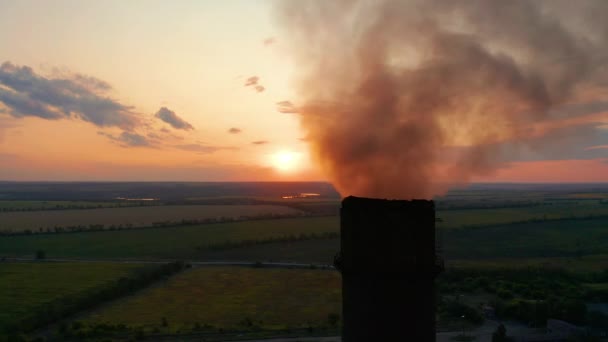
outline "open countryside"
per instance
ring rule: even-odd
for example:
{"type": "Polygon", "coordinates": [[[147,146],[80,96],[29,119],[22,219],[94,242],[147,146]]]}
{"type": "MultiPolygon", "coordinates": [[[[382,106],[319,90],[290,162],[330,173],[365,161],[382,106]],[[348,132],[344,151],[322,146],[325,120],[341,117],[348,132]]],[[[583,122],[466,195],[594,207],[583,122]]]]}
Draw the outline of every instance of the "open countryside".
{"type": "Polygon", "coordinates": [[[141,227],[165,224],[174,224],[183,221],[198,221],[211,220],[216,221],[278,216],[294,216],[303,215],[301,211],[284,206],[266,205],[174,205],[172,206],[147,206],[120,208],[108,208],[67,210],[40,210],[36,211],[0,212],[0,232],[19,232],[27,230],[41,233],[48,232],[54,232],[54,228],[81,227],[86,230],[92,226],[98,226],[102,229],[112,229],[132,227],[141,227]]]}
{"type": "MultiPolygon", "coordinates": [[[[238,195],[221,198],[222,205],[197,204],[177,205],[159,201],[153,206],[65,210],[37,210],[28,212],[35,215],[93,212],[95,220],[108,210],[124,210],[126,220],[132,220],[142,213],[150,213],[157,220],[173,220],[184,213],[173,210],[187,208],[188,213],[206,215],[216,208],[233,217],[269,209],[272,216],[233,221],[201,223],[179,220],[168,226],[59,232],[35,232],[0,237],[0,286],[20,291],[13,299],[30,296],[33,303],[17,313],[3,316],[6,337],[21,326],[32,337],[67,340],[142,337],[150,339],[173,336],[184,340],[202,338],[218,341],[247,336],[254,338],[277,336],[332,336],[338,334],[341,323],[339,273],[329,267],[340,247],[338,201],[327,197],[290,201],[276,197],[277,205],[240,205],[247,196],[238,195]],[[47,292],[41,292],[38,284],[49,284],[47,292]],[[167,268],[174,260],[183,260],[181,264],[167,268]],[[277,213],[297,215],[290,218],[277,213]],[[47,317],[61,317],[58,322],[47,317]],[[60,285],[64,291],[52,290],[60,285]]],[[[437,280],[439,290],[437,330],[448,335],[461,329],[487,337],[497,325],[497,320],[512,322],[507,325],[515,334],[537,334],[548,319],[559,319],[598,330],[606,320],[599,308],[608,301],[608,247],[604,238],[608,223],[604,194],[608,194],[608,188],[548,188],[541,186],[528,197],[529,188],[506,187],[461,190],[436,199],[438,254],[445,262],[446,270],[437,280]],[[542,305],[542,310],[530,315],[529,304],[542,305]],[[494,310],[493,317],[487,314],[488,306],[494,310]]],[[[1,214],[28,214],[20,211],[1,214]]]]}

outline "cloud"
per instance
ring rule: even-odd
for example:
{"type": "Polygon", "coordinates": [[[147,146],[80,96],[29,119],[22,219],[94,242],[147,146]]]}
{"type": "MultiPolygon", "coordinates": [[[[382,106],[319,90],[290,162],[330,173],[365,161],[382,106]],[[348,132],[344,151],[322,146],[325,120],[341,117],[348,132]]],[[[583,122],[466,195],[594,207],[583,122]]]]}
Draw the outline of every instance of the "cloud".
{"type": "Polygon", "coordinates": [[[270,143],[268,142],[270,141],[263,140],[259,140],[257,141],[253,141],[252,144],[257,145],[262,145],[270,143]]]}
{"type": "Polygon", "coordinates": [[[597,146],[592,146],[585,148],[586,152],[588,150],[605,149],[608,149],[608,145],[595,145],[597,146]]]}
{"type": "Polygon", "coordinates": [[[228,147],[216,146],[201,144],[184,144],[180,145],[175,145],[173,146],[174,148],[186,151],[196,152],[199,154],[206,154],[213,153],[220,150],[232,150],[236,148],[232,147],[228,147]]]}
{"type": "Polygon", "coordinates": [[[164,127],[160,129],[160,132],[166,133],[170,133],[170,130],[164,127]]]}
{"type": "Polygon", "coordinates": [[[248,78],[247,78],[244,85],[246,87],[252,87],[256,92],[260,93],[264,91],[265,89],[265,87],[260,84],[259,83],[260,78],[257,76],[252,76],[248,78]]]}
{"type": "Polygon", "coordinates": [[[298,113],[298,109],[296,107],[292,102],[288,101],[281,101],[276,103],[277,107],[277,110],[281,113],[298,113]]]}
{"type": "Polygon", "coordinates": [[[252,76],[248,78],[247,79],[244,85],[245,87],[250,86],[258,84],[259,78],[258,76],[252,76]]]}
{"type": "Polygon", "coordinates": [[[111,140],[117,143],[122,147],[153,147],[153,145],[146,137],[136,133],[129,132],[123,131],[120,135],[116,136],[108,133],[102,132],[98,132],[99,135],[105,136],[111,140]]]}
{"type": "Polygon", "coordinates": [[[93,77],[77,74],[66,75],[59,78],[46,77],[36,74],[29,66],[18,66],[6,61],[0,67],[0,102],[7,107],[9,116],[17,117],[34,116],[50,120],[77,118],[100,127],[119,127],[123,129],[131,129],[140,124],[141,120],[138,114],[133,112],[133,107],[125,105],[103,94],[111,89],[108,83],[93,77]]]}
{"type": "Polygon", "coordinates": [[[228,130],[228,133],[233,134],[238,134],[242,132],[242,130],[238,128],[234,127],[233,127],[228,130]]]}
{"type": "Polygon", "coordinates": [[[268,46],[276,43],[276,41],[275,37],[269,37],[263,40],[263,44],[264,46],[268,46]]]}
{"type": "Polygon", "coordinates": [[[171,125],[174,129],[192,130],[195,128],[190,124],[181,118],[174,112],[170,110],[166,107],[162,107],[156,112],[155,116],[161,120],[171,125]]]}
{"type": "Polygon", "coordinates": [[[157,140],[161,140],[162,138],[161,136],[155,133],[151,132],[147,134],[147,137],[151,139],[157,140]]]}

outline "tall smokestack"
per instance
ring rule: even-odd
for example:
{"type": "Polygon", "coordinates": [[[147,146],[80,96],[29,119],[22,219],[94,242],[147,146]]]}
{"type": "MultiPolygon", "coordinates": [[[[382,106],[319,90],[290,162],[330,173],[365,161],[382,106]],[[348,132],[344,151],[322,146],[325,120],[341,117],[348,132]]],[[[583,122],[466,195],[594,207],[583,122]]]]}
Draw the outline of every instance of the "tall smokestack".
{"type": "Polygon", "coordinates": [[[344,342],[373,341],[435,341],[435,291],[434,280],[438,270],[435,260],[435,214],[433,201],[421,200],[389,200],[351,197],[343,199],[341,211],[341,252],[336,259],[336,265],[342,274],[343,312],[343,328],[342,337],[344,342]]]}

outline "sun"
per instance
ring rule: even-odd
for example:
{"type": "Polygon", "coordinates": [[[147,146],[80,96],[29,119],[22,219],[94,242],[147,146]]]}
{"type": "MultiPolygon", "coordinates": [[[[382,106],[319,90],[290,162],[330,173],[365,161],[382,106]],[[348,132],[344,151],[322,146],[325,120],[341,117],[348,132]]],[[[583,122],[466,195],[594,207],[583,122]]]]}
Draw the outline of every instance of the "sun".
{"type": "Polygon", "coordinates": [[[281,172],[290,172],[295,170],[299,167],[300,157],[299,153],[294,152],[290,151],[281,151],[276,153],[271,156],[271,162],[274,168],[281,172]]]}

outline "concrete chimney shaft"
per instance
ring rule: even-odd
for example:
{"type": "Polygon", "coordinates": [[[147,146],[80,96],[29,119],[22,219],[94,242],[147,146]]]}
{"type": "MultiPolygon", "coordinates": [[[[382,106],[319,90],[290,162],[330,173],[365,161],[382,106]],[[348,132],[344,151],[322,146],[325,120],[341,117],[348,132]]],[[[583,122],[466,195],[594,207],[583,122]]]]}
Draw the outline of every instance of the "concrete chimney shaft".
{"type": "Polygon", "coordinates": [[[439,271],[435,258],[435,213],[433,201],[421,200],[390,200],[348,197],[342,201],[341,216],[341,251],[336,258],[336,265],[342,274],[343,318],[343,329],[342,338],[344,342],[397,341],[414,341],[418,342],[435,341],[435,289],[434,280],[439,271]]]}

